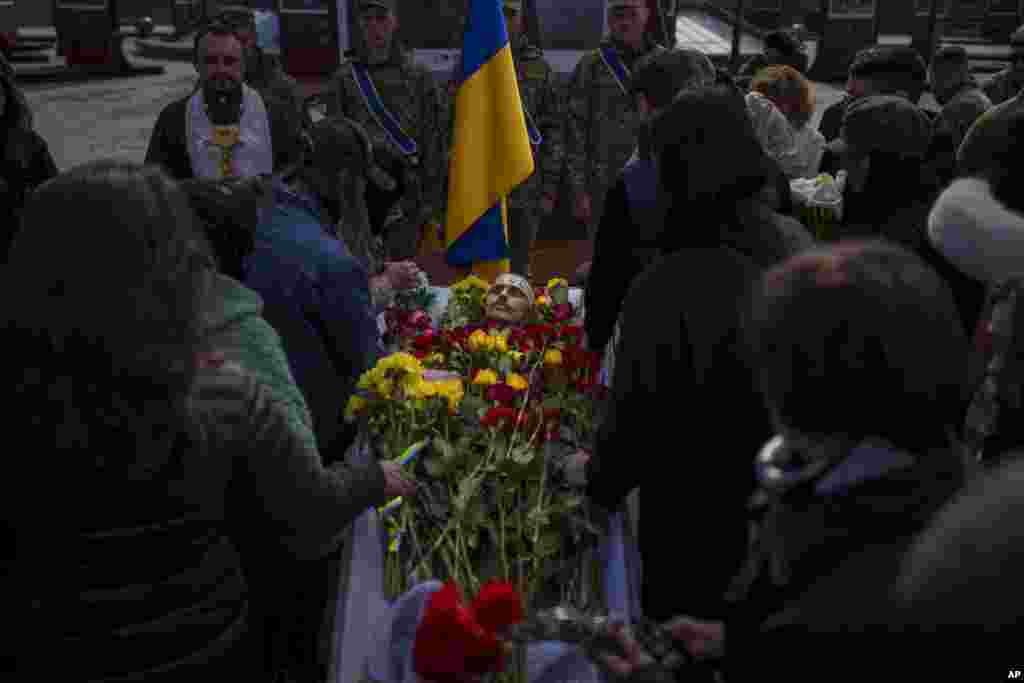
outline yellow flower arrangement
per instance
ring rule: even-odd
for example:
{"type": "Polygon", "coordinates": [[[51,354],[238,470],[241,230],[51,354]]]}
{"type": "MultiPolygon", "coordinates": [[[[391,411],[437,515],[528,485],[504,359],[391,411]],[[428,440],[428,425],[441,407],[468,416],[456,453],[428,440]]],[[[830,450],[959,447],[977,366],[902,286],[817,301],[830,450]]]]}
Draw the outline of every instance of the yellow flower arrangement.
{"type": "Polygon", "coordinates": [[[495,384],[498,382],[498,378],[497,373],[493,370],[487,368],[479,370],[473,381],[474,384],[479,385],[487,386],[495,384]]]}
{"type": "Polygon", "coordinates": [[[558,366],[562,365],[563,360],[561,351],[558,349],[548,349],[544,355],[544,364],[551,366],[558,366]]]}
{"type": "Polygon", "coordinates": [[[529,385],[527,380],[521,374],[515,373],[509,373],[506,378],[506,384],[517,390],[526,390],[529,385]]]}
{"type": "Polygon", "coordinates": [[[349,399],[345,409],[345,417],[346,421],[353,421],[362,411],[366,409],[368,402],[363,397],[353,394],[349,399]]]}
{"type": "Polygon", "coordinates": [[[451,291],[455,293],[462,292],[472,289],[481,289],[485,291],[490,288],[490,284],[484,280],[474,275],[471,275],[460,281],[455,283],[451,287],[451,291]]]}
{"type": "Polygon", "coordinates": [[[483,351],[493,348],[493,339],[483,330],[475,330],[466,341],[471,351],[483,351]]]}
{"type": "Polygon", "coordinates": [[[547,282],[547,289],[553,289],[560,286],[569,287],[568,281],[562,278],[553,278],[547,282]]]}

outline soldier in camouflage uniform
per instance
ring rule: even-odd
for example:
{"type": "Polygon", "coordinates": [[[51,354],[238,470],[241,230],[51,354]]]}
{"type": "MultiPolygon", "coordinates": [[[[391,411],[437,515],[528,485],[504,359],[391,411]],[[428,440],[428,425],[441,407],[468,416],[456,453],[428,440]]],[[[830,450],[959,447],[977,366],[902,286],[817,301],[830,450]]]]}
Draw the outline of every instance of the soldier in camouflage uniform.
{"type": "Polygon", "coordinates": [[[361,54],[350,53],[332,80],[332,89],[327,101],[328,117],[348,117],[361,125],[369,132],[376,148],[393,147],[405,162],[403,182],[406,192],[395,213],[388,219],[384,238],[390,260],[410,259],[417,254],[420,237],[425,225],[438,222],[443,205],[447,159],[444,110],[441,95],[430,71],[413,62],[393,38],[398,25],[394,0],[359,0],[360,20],[367,47],[361,54]],[[372,80],[372,85],[386,109],[396,120],[402,133],[415,142],[415,151],[403,150],[379,117],[372,112],[357,81],[357,68],[363,68],[372,80]]]}
{"type": "Polygon", "coordinates": [[[524,112],[533,131],[540,134],[540,144],[534,143],[535,173],[511,194],[508,201],[509,211],[510,249],[511,271],[530,279],[530,250],[536,237],[540,215],[549,215],[554,209],[564,157],[562,108],[553,69],[545,59],[541,50],[530,43],[524,30],[521,0],[504,0],[504,7],[524,112]]]}
{"type": "Polygon", "coordinates": [[[931,80],[932,92],[942,108],[934,122],[932,146],[929,157],[943,185],[953,180],[956,168],[956,154],[967,132],[978,118],[992,107],[992,103],[978,85],[970,70],[966,50],[960,46],[947,46],[937,52],[931,63],[931,80]]]}
{"type": "Polygon", "coordinates": [[[658,17],[652,13],[649,0],[612,0],[608,3],[610,36],[603,41],[599,49],[586,53],[576,66],[569,85],[567,108],[566,143],[566,162],[574,203],[573,212],[577,219],[587,223],[589,238],[593,238],[600,220],[605,194],[634,151],[640,120],[630,92],[629,74],[640,58],[666,49],[650,39],[649,27],[658,17]],[[614,75],[612,69],[617,60],[623,68],[622,81],[614,75]]]}
{"type": "Polygon", "coordinates": [[[996,74],[983,88],[993,105],[997,105],[1017,96],[1024,87],[1024,25],[1013,33],[1010,40],[1012,52],[1010,57],[1011,63],[1010,67],[996,74]]]}

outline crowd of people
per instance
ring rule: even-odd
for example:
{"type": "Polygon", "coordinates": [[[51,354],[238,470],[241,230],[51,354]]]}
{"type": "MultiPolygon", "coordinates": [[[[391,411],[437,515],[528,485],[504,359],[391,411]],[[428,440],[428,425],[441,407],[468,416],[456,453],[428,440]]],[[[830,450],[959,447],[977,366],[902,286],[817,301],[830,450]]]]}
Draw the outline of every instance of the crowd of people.
{"type": "MultiPolygon", "coordinates": [[[[653,6],[645,0],[613,0],[607,40],[581,59],[563,95],[541,50],[522,33],[522,2],[504,2],[538,173],[511,201],[512,267],[526,275],[539,215],[551,212],[563,180],[595,246],[584,291],[586,344],[606,357],[611,395],[592,450],[573,455],[569,473],[595,505],[614,510],[639,489],[643,613],[667,624],[691,662],[680,677],[741,683],[769,675],[816,680],[824,675],[818,653],[847,676],[877,673],[883,657],[919,672],[949,664],[935,643],[951,634],[975,662],[1002,667],[1016,651],[1022,613],[1012,581],[1023,556],[1018,421],[1023,408],[1015,300],[1024,285],[1024,204],[1016,192],[1023,140],[1024,29],[1014,34],[1012,67],[981,87],[962,48],[942,47],[927,62],[911,47],[874,46],[859,53],[850,66],[846,97],[815,118],[813,90],[798,43],[781,33],[735,79],[696,50],[663,48],[648,37],[653,6]],[[795,214],[789,181],[842,171],[847,175],[837,242],[820,240],[795,214]],[[919,104],[929,88],[941,110],[919,104]]],[[[416,492],[416,483],[394,463],[351,464],[344,456],[357,437],[340,415],[359,378],[382,354],[379,315],[399,292],[422,282],[414,257],[424,235],[442,215],[449,107],[429,72],[411,61],[394,39],[398,19],[392,0],[359,2],[365,45],[335,75],[325,118],[315,121],[245,14],[223,17],[196,36],[196,90],[161,111],[143,164],[99,160],[59,174],[8,65],[0,65],[4,280],[11,295],[2,315],[11,456],[3,493],[5,604],[16,626],[3,655],[5,668],[39,680],[182,681],[209,673],[228,680],[311,681],[327,676],[329,613],[348,525],[367,508],[416,492]]],[[[615,627],[621,653],[592,655],[611,675],[633,683],[666,679],[625,627],[615,627]]]]}

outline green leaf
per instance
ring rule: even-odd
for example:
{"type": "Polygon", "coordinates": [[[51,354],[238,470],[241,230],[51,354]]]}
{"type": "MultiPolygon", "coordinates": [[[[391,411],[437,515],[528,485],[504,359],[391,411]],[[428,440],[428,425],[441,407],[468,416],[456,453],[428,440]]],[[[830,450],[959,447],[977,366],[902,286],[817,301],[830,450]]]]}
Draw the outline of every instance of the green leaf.
{"type": "Polygon", "coordinates": [[[508,355],[503,355],[498,363],[498,368],[501,372],[506,375],[512,371],[514,364],[513,360],[508,355]]]}
{"type": "Polygon", "coordinates": [[[562,286],[549,290],[549,295],[552,303],[555,305],[567,304],[569,301],[569,288],[562,286]]]}
{"type": "Polygon", "coordinates": [[[446,464],[442,458],[436,455],[432,455],[424,460],[424,468],[430,477],[436,479],[440,479],[444,477],[448,470],[446,464]]]}
{"type": "Polygon", "coordinates": [[[517,465],[522,466],[529,465],[537,455],[536,450],[525,444],[521,444],[512,449],[509,459],[517,465]]]}
{"type": "Polygon", "coordinates": [[[477,480],[472,478],[462,479],[458,487],[458,492],[453,501],[453,505],[458,512],[464,513],[474,493],[477,486],[477,480]]]}
{"type": "Polygon", "coordinates": [[[539,557],[544,558],[558,554],[562,546],[562,536],[557,530],[551,529],[542,531],[534,548],[534,551],[539,557]]]}
{"type": "Polygon", "coordinates": [[[450,442],[440,437],[433,439],[432,444],[440,458],[447,468],[452,468],[456,466],[460,459],[460,454],[450,442]]]}
{"type": "Polygon", "coordinates": [[[564,407],[564,399],[558,395],[551,395],[544,399],[542,403],[542,407],[544,410],[561,409],[564,407]]]}

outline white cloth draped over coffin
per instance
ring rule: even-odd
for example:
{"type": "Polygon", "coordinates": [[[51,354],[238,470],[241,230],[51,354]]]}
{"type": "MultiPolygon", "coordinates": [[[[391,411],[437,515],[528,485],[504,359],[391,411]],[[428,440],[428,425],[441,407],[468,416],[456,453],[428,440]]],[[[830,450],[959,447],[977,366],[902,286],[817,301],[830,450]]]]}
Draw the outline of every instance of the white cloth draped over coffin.
{"type": "MultiPolygon", "coordinates": [[[[392,604],[385,598],[383,529],[377,511],[370,509],[354,522],[350,541],[344,551],[336,609],[330,678],[331,683],[417,683],[412,670],[412,645],[416,629],[430,594],[442,586],[437,581],[419,584],[392,604]]],[[[603,586],[607,612],[615,618],[630,620],[639,618],[640,592],[639,556],[634,538],[625,531],[631,527],[623,512],[611,516],[608,533],[596,550],[603,569],[603,586]]],[[[580,649],[561,643],[536,643],[527,649],[527,669],[532,683],[597,683],[601,680],[596,669],[580,649]]],[[[352,463],[365,462],[373,456],[366,440],[362,436],[349,452],[348,457],[352,463]]],[[[429,313],[436,322],[447,306],[449,289],[434,287],[437,298],[429,313]]],[[[570,300],[575,307],[582,303],[582,290],[570,289],[570,300]]]]}

